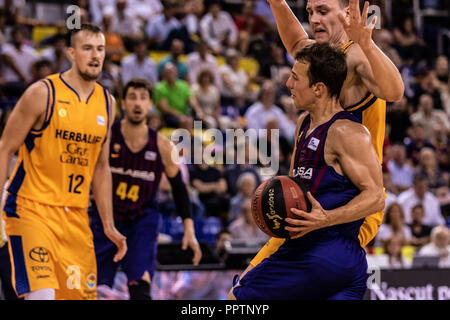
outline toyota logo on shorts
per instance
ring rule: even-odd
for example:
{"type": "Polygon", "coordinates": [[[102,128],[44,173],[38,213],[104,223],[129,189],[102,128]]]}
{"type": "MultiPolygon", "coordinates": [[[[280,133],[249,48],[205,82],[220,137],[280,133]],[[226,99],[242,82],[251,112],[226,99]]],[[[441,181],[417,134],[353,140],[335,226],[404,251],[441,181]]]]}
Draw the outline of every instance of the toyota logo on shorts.
{"type": "Polygon", "coordinates": [[[34,247],[29,253],[29,257],[33,260],[38,262],[45,263],[49,262],[49,255],[48,250],[42,247],[34,247]]]}

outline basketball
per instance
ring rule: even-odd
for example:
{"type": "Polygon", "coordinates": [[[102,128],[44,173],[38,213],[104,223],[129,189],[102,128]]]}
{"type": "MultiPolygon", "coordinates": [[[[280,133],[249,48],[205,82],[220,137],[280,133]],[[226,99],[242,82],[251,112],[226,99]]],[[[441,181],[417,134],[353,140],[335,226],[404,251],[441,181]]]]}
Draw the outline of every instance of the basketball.
{"type": "Polygon", "coordinates": [[[289,238],[290,232],[284,229],[288,225],[285,221],[286,217],[296,217],[289,209],[294,208],[308,212],[311,210],[311,204],[307,197],[307,188],[300,180],[286,176],[276,176],[264,182],[257,188],[252,197],[252,214],[256,224],[261,230],[272,237],[283,238],[289,238]]]}

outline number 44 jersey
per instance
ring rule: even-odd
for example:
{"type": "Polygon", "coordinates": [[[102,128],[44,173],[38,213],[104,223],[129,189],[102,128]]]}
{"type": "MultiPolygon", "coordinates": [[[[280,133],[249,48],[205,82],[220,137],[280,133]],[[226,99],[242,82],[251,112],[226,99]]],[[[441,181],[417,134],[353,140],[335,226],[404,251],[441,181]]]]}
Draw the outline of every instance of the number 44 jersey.
{"type": "Polygon", "coordinates": [[[24,143],[19,150],[18,161],[9,181],[8,190],[10,194],[54,206],[87,208],[89,201],[89,189],[99,155],[108,132],[109,124],[109,113],[112,103],[110,95],[103,87],[96,83],[93,91],[84,102],[79,95],[63,78],[60,74],[54,74],[42,80],[48,92],[47,105],[43,126],[37,130],[33,128],[27,136],[24,143]]]}
{"type": "Polygon", "coordinates": [[[113,124],[111,132],[110,155],[110,163],[113,179],[113,199],[115,221],[133,220],[137,217],[141,216],[145,213],[146,209],[156,209],[156,201],[155,197],[164,167],[160,155],[157,144],[157,132],[149,128],[148,131],[148,142],[139,152],[132,152],[127,145],[121,131],[121,121],[117,121],[113,124]]]}

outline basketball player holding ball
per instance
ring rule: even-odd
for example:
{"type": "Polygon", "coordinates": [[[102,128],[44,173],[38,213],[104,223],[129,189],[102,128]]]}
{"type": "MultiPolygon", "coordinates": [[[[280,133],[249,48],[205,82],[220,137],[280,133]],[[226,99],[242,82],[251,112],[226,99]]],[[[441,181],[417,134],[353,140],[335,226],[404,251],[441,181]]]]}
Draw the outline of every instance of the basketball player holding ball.
{"type": "Polygon", "coordinates": [[[358,238],[359,230],[366,216],[382,210],[384,206],[384,199],[381,167],[368,130],[350,113],[344,110],[339,101],[340,92],[347,75],[347,66],[345,56],[340,47],[316,43],[307,46],[297,53],[291,75],[286,84],[290,90],[297,109],[308,111],[299,116],[295,150],[291,167],[291,175],[299,179],[309,190],[307,195],[312,207],[310,213],[291,207],[291,211],[301,219],[285,218],[288,225],[285,230],[296,234],[285,240],[278,250],[249,271],[234,285],[229,295],[229,299],[248,300],[266,299],[270,300],[307,299],[355,300],[362,299],[367,287],[366,282],[368,277],[366,256],[358,238]]]}

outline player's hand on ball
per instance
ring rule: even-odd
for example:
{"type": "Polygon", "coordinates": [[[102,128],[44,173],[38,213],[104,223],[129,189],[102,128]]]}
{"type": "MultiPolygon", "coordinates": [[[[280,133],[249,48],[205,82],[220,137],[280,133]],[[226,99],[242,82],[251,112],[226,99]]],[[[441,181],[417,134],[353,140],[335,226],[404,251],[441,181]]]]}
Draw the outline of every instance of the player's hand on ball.
{"type": "Polygon", "coordinates": [[[202,257],[202,252],[200,248],[200,246],[194,234],[188,233],[190,232],[185,232],[185,233],[182,240],[182,250],[186,250],[189,246],[191,248],[194,254],[192,261],[194,265],[198,265],[202,257]]]}
{"type": "Polygon", "coordinates": [[[296,239],[301,237],[312,231],[329,226],[329,217],[326,210],[323,209],[318,201],[314,198],[310,192],[308,192],[307,195],[310,202],[311,202],[312,208],[310,212],[306,212],[295,208],[291,208],[291,212],[298,216],[298,219],[288,218],[284,220],[290,225],[284,228],[291,233],[297,233],[290,239],[296,239]]]}
{"type": "Polygon", "coordinates": [[[105,235],[117,246],[118,250],[116,254],[113,259],[114,262],[117,262],[121,260],[125,255],[127,251],[127,248],[126,237],[121,234],[115,227],[113,227],[106,230],[103,231],[105,231],[105,235]]]}

